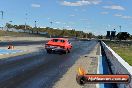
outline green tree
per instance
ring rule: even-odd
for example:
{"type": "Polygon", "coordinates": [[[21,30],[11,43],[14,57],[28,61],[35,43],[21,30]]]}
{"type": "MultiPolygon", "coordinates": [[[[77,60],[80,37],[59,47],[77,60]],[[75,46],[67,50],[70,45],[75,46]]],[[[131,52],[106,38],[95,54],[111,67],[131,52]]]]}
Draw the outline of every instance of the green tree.
{"type": "Polygon", "coordinates": [[[130,35],[130,39],[132,40],[132,35],[130,35]]]}
{"type": "Polygon", "coordinates": [[[12,27],[16,29],[23,29],[24,31],[28,30],[29,30],[30,34],[32,31],[32,33],[47,32],[49,35],[59,37],[65,37],[63,36],[72,37],[78,37],[82,38],[86,37],[84,38],[89,37],[89,38],[93,37],[93,34],[91,33],[86,33],[82,31],[77,31],[74,29],[70,30],[64,29],[62,30],[58,28],[59,29],[49,28],[51,27],[41,28],[37,28],[33,27],[33,29],[30,25],[26,25],[26,30],[25,29],[25,25],[12,25],[8,23],[7,26],[7,27],[11,28],[9,27],[12,27]]]}
{"type": "Polygon", "coordinates": [[[91,38],[90,39],[95,36],[93,34],[93,33],[89,32],[91,33],[87,33],[87,38],[91,38]]]}
{"type": "Polygon", "coordinates": [[[13,25],[9,23],[6,23],[6,27],[9,28],[13,28],[13,25]]]}
{"type": "Polygon", "coordinates": [[[103,36],[102,35],[98,35],[97,38],[99,39],[103,39],[103,36]]]}
{"type": "Polygon", "coordinates": [[[130,34],[127,32],[121,32],[116,35],[119,40],[128,40],[126,39],[130,38],[130,34]]]}

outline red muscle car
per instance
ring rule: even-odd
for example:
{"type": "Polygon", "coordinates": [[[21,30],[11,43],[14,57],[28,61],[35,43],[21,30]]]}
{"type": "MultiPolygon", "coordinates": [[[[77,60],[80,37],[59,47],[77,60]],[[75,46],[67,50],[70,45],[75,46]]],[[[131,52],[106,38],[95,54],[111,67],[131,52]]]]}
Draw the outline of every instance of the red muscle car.
{"type": "Polygon", "coordinates": [[[51,54],[49,53],[55,52],[66,53],[64,54],[69,53],[70,53],[70,51],[72,47],[71,43],[67,40],[69,39],[61,38],[54,38],[50,40],[49,39],[48,43],[45,44],[45,48],[47,52],[47,53],[51,54]]]}

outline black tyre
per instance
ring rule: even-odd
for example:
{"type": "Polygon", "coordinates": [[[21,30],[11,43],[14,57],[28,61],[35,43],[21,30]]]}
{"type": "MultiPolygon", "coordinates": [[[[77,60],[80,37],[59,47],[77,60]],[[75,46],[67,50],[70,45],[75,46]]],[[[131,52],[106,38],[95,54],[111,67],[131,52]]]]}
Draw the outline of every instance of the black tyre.
{"type": "Polygon", "coordinates": [[[51,50],[47,50],[47,53],[50,54],[53,52],[51,50]]]}
{"type": "Polygon", "coordinates": [[[70,50],[68,48],[68,53],[70,53],[70,50]]]}
{"type": "Polygon", "coordinates": [[[68,49],[64,51],[64,54],[67,54],[68,53],[68,49]]]}

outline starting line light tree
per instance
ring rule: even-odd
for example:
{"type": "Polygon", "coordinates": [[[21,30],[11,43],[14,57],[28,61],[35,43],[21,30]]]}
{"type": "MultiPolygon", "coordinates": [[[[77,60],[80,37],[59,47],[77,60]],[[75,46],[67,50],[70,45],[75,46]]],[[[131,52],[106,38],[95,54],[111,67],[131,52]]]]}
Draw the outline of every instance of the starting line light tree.
{"type": "Polygon", "coordinates": [[[107,33],[106,38],[111,40],[115,39],[116,35],[116,31],[107,31],[107,33]]]}

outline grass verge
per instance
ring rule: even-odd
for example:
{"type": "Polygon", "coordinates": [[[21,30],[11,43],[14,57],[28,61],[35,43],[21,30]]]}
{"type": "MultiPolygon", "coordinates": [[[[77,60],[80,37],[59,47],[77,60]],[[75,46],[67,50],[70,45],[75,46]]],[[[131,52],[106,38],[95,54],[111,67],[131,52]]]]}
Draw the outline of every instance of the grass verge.
{"type": "Polygon", "coordinates": [[[128,41],[130,42],[126,41],[121,41],[123,42],[115,41],[103,41],[110,47],[119,55],[129,64],[132,66],[132,42],[128,41]]]}

